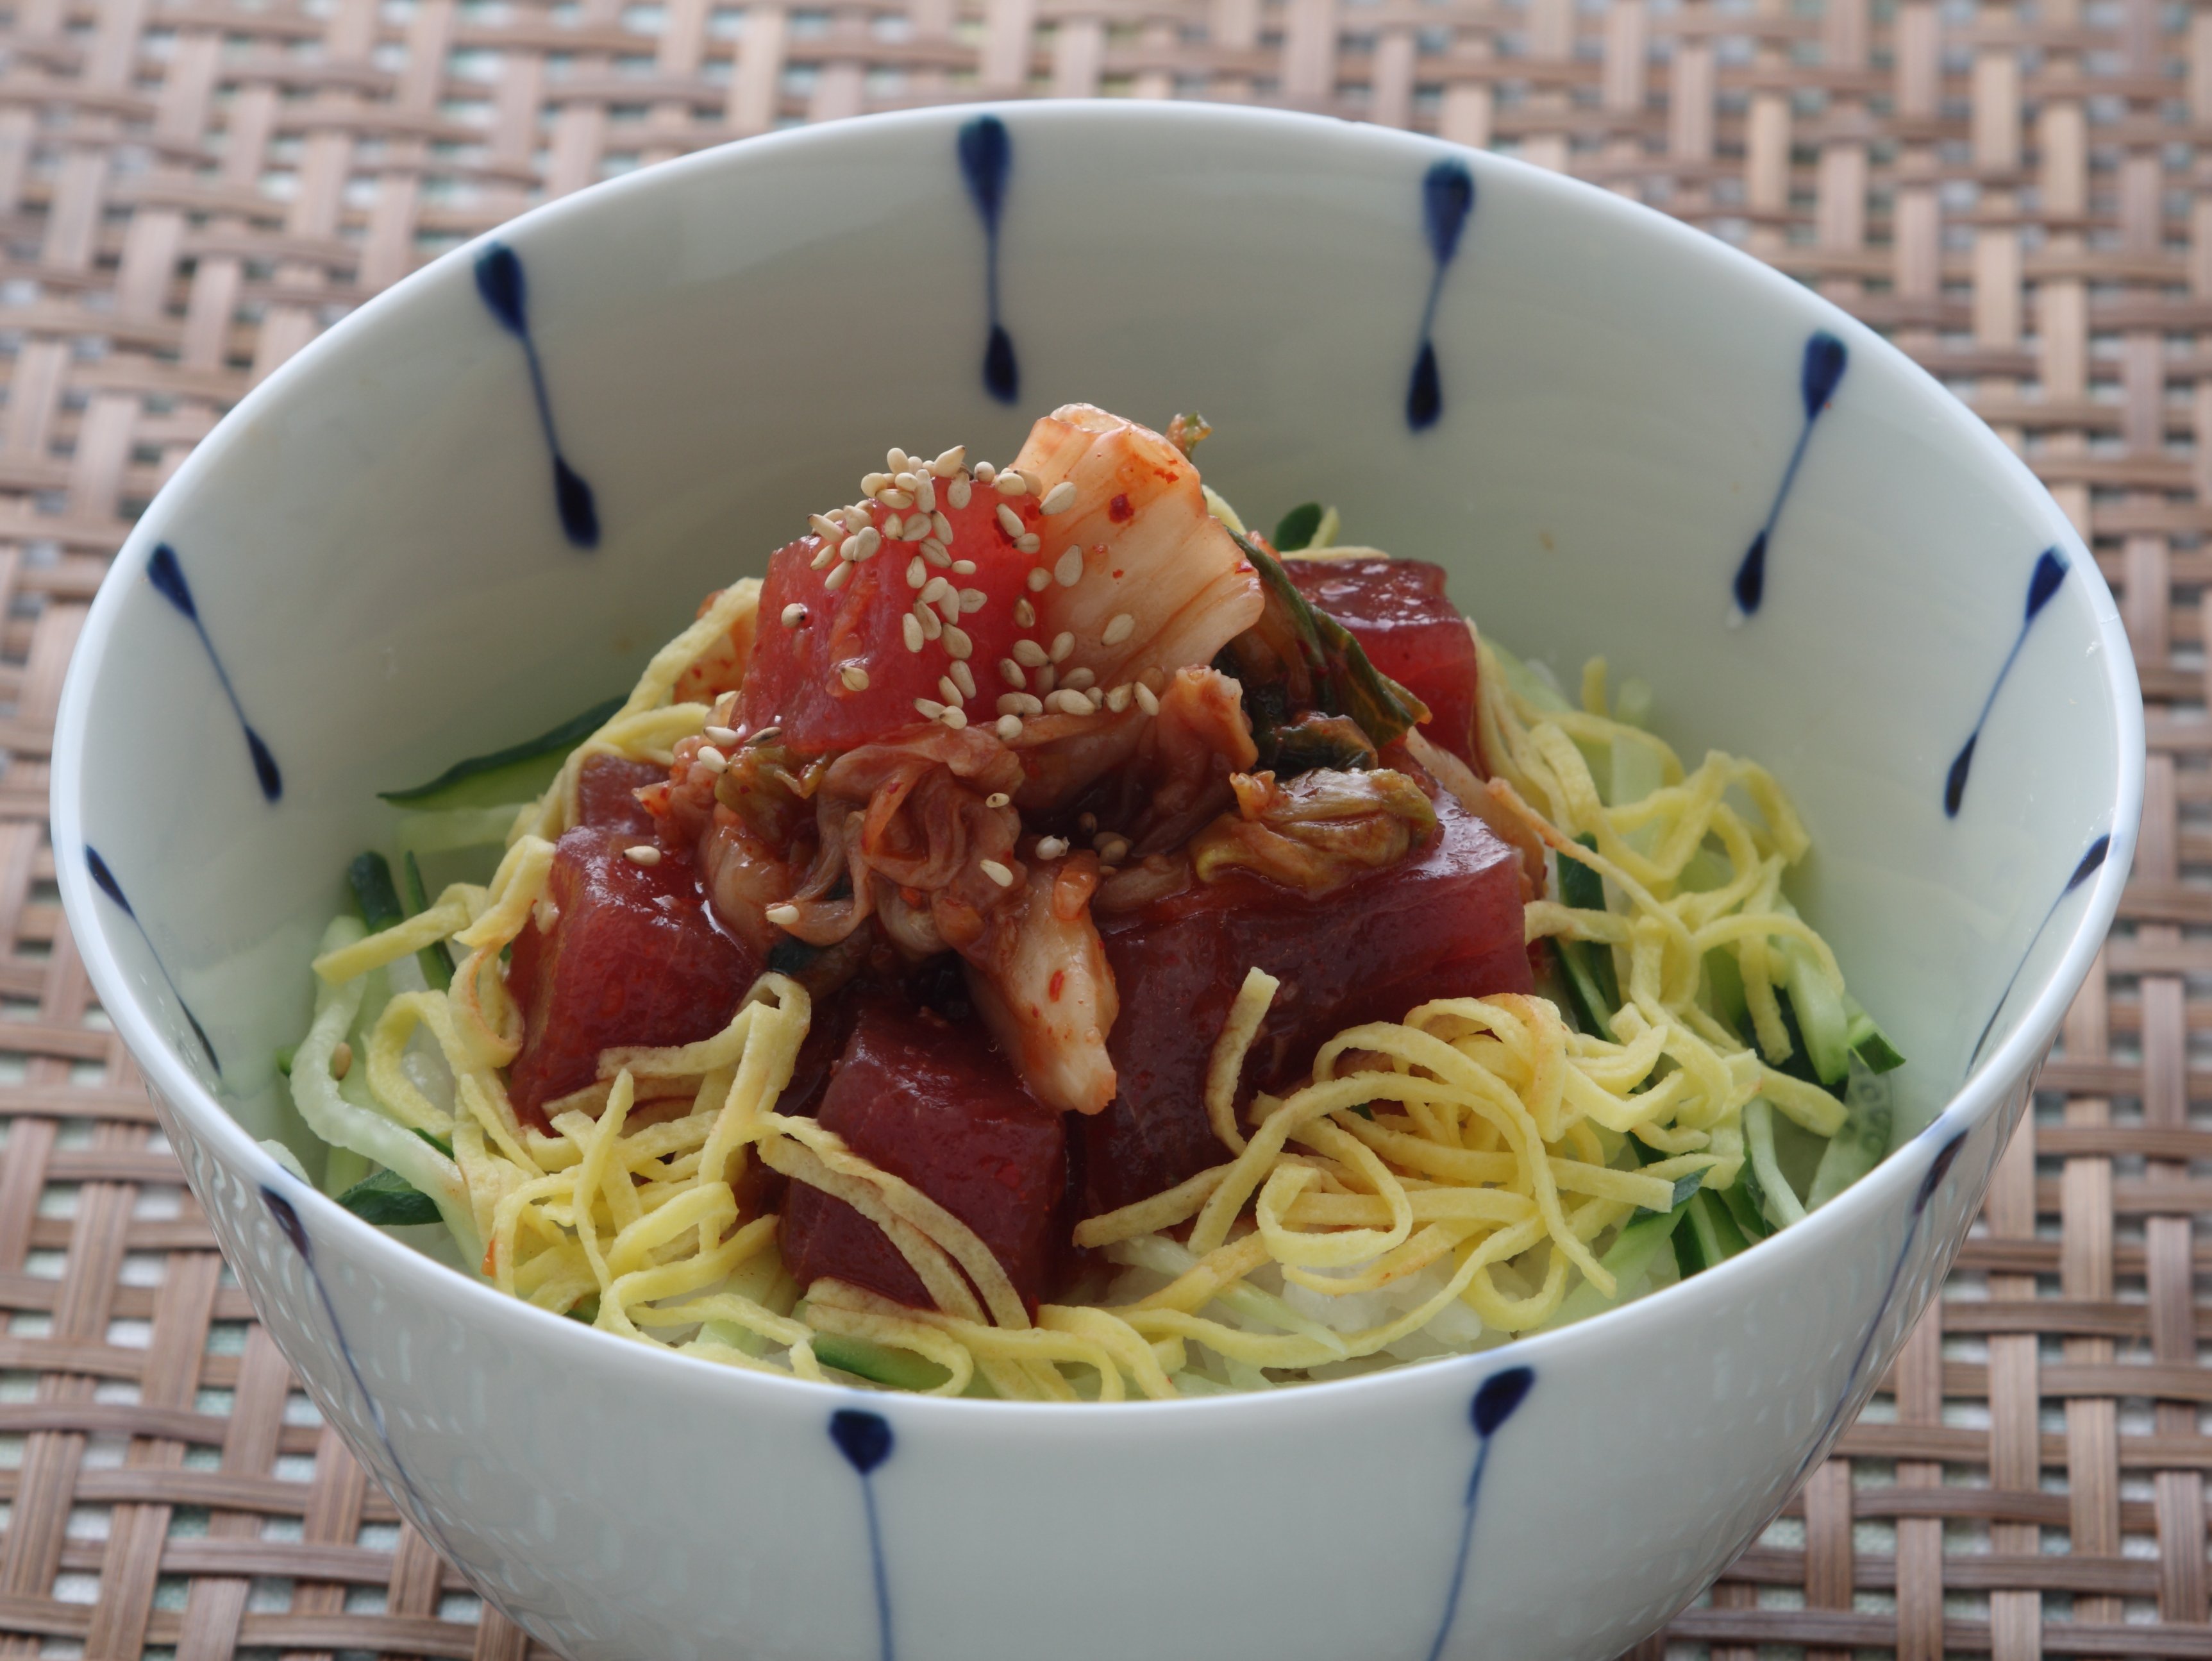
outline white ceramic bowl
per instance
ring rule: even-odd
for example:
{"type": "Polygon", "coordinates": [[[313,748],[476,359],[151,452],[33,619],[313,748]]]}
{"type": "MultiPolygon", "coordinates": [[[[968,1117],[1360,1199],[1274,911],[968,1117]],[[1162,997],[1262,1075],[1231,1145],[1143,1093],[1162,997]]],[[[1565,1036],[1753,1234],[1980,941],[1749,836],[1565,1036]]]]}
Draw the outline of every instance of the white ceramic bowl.
{"type": "Polygon", "coordinates": [[[139,524],[95,604],[66,689],[55,749],[54,844],[70,917],[101,1001],[136,1055],[220,1238],[287,1358],[406,1512],[506,1612],[576,1658],[992,1661],[992,1658],[1608,1657],[1669,1615],[1763,1526],[1867,1394],[1948,1265],[2059,1019],[2115,910],[2137,825],[2143,737],[2133,666],[2109,595],[2076,535],[2016,458],[1899,353],[1799,286],[1663,217],[1553,175],[1394,131],[1218,107],[1091,104],[920,113],[774,136],[658,167],[539,210],[453,254],[362,309],[271,377],[198,448],[139,524]],[[860,1395],[672,1360],[506,1300],[368,1226],[285,1174],[253,1139],[300,1136],[270,1062],[306,1022],[308,958],[349,855],[388,829],[374,796],[617,691],[707,590],[761,561],[893,441],[1006,457],[1036,413],[1079,398],[1155,422],[1194,407],[1214,419],[1206,477],[1263,520],[1309,497],[1339,503],[1351,537],[1449,566],[1455,595],[1497,636],[1571,672],[1588,652],[1651,680],[1677,745],[1763,758],[1792,789],[1819,841],[1802,898],[1903,1050],[1917,1135],[1861,1185],[1775,1242],[1625,1311],[1486,1354],[1259,1398],[1075,1409],[860,1395]],[[1763,525],[1763,585],[1744,575],[1763,525]]]}

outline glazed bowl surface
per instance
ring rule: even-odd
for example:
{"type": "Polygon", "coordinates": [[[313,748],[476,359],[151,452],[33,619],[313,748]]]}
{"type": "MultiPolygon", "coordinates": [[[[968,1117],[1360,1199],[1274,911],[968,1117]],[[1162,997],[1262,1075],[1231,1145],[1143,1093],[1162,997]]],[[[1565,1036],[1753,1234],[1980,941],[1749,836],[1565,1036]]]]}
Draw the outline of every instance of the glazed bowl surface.
{"type": "Polygon", "coordinates": [[[552,204],[422,271],[302,350],[200,446],[141,520],[94,605],[65,691],[54,753],[54,848],[75,938],[240,1279],[314,1398],[425,1534],[509,1615],[579,1661],[745,1655],[757,1661],[1097,1661],[1169,1650],[1231,1658],[1611,1657],[1668,1617],[1758,1533],[1865,1397],[1942,1275],[2118,899],[2142,796],[2142,706],[2113,603],[2078,537],[2017,458],[1905,357],[1821,300],[1717,242],[1598,190],[1414,136],[1307,118],[1189,105],[1034,104],[859,119],[703,153],[552,204]],[[1717,746],[1765,761],[1792,791],[1818,843],[1798,895],[1909,1062],[1899,1149],[1862,1184],[1759,1250],[1608,1317],[1476,1355],[1263,1396],[1078,1408],[861,1395],[657,1354],[512,1302],[343,1212],[257,1145],[276,1136],[315,1164],[272,1062],[307,1022],[309,958],[352,853],[388,839],[377,789],[412,782],[622,690],[708,589],[751,571],[894,442],[1009,457],[1036,414],[1078,399],[1152,422],[1203,410],[1206,477],[1262,523],[1298,501],[1336,503],[1351,539],[1439,562],[1484,630],[1572,678],[1591,653],[1657,689],[1659,728],[1687,756],[1717,746]]]}

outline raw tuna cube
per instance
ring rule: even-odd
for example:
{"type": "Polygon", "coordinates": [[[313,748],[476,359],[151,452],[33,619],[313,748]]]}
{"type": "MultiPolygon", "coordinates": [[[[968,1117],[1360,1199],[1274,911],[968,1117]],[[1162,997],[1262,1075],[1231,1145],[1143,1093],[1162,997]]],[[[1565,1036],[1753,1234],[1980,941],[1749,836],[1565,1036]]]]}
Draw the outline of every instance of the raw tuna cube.
{"type": "MultiPolygon", "coordinates": [[[[842,1136],[855,1153],[912,1183],[965,1223],[994,1254],[1032,1311],[1060,1272],[1067,1229],[1067,1147],[1062,1120],[1031,1096],[979,1026],[954,1025],[932,1013],[884,997],[864,1007],[822,1101],[818,1122],[842,1136]]],[[[787,1267],[802,1287],[830,1275],[917,1308],[933,1306],[912,1268],[876,1226],[839,1199],[794,1181],[785,1207],[781,1244],[787,1267]]]]}
{"type": "Polygon", "coordinates": [[[639,866],[623,850],[652,836],[652,821],[628,791],[665,777],[665,770],[596,757],[579,781],[583,823],[559,838],[545,895],[555,909],[550,928],[531,921],[514,942],[507,976],[508,989],[524,1014],[524,1043],[508,1076],[509,1098],[524,1120],[544,1125],[544,1104],[594,1082],[599,1050],[614,1046],[678,1044],[710,1037],[727,1023],[762,964],[715,922],[687,849],[662,842],[657,865],[639,866]]]}
{"type": "Polygon", "coordinates": [[[1351,631],[1376,666],[1428,704],[1431,718],[1422,729],[1432,741],[1472,764],[1475,761],[1474,715],[1478,668],[1473,636],[1466,619],[1445,595],[1445,574],[1439,566],[1417,560],[1384,558],[1307,559],[1292,556],[1283,560],[1285,572],[1310,602],[1335,618],[1351,631]]]}
{"type": "Polygon", "coordinates": [[[1190,889],[1138,913],[1099,921],[1121,1006],[1108,1042],[1120,1092],[1103,1114],[1082,1120],[1088,1215],[1114,1209],[1158,1192],[1232,1156],[1212,1130],[1203,1104],[1204,1078],[1224,1018],[1249,967],[1259,966],[1282,983],[1248,1057],[1239,1106],[1254,1088],[1276,1090],[1304,1076],[1319,1044],[1346,1027],[1372,1019],[1395,1020],[1426,999],[1530,990],[1516,854],[1447,794],[1437,801],[1437,834],[1397,865],[1314,899],[1242,873],[1190,889]]]}

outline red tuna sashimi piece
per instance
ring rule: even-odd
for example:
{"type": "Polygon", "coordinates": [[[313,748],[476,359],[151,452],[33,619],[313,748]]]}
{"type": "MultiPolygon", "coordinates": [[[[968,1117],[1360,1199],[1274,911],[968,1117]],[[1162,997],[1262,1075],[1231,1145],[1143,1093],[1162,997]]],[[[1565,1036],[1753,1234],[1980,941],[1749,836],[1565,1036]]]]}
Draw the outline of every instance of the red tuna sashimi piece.
{"type": "Polygon", "coordinates": [[[559,838],[545,893],[556,910],[550,928],[530,921],[515,940],[507,974],[507,989],[524,1014],[524,1042],[508,1075],[509,1097],[521,1118],[544,1126],[545,1104],[593,1083],[600,1050],[616,1046],[678,1044],[710,1037],[726,1025],[763,965],[714,922],[688,851],[662,842],[657,864],[640,867],[623,851],[652,835],[652,821],[629,791],[665,776],[662,769],[595,757],[579,780],[582,822],[559,838]]]}
{"type": "Polygon", "coordinates": [[[1426,562],[1382,557],[1301,558],[1293,554],[1281,562],[1291,581],[1311,604],[1338,619],[1353,635],[1377,669],[1402,684],[1429,707],[1431,719],[1421,728],[1432,741],[1471,764],[1475,763],[1474,719],[1478,665],[1473,635],[1466,619],[1447,597],[1443,568],[1426,562]]]}
{"type": "Polygon", "coordinates": [[[828,586],[839,562],[814,569],[823,543],[818,535],[804,536],[771,555],[760,602],[761,625],[744,676],[737,724],[746,732],[779,725],[789,746],[807,754],[854,748],[927,719],[915,700],[947,701],[941,685],[962,648],[979,686],[992,688],[969,712],[973,719],[995,719],[996,666],[1021,633],[1014,612],[1039,556],[1018,551],[1000,514],[1006,510],[1029,532],[1036,530],[1042,516],[1036,496],[1002,497],[992,485],[973,483],[966,508],[951,507],[950,482],[936,481],[937,510],[953,533],[944,567],[929,563],[918,543],[886,536],[893,510],[872,505],[872,532],[882,540],[870,557],[848,563],[848,575],[836,590],[828,586]],[[918,651],[908,647],[907,618],[929,624],[918,651]],[[933,594],[933,617],[924,619],[918,611],[921,593],[933,594]]]}
{"type": "Polygon", "coordinates": [[[1339,1031],[1368,1020],[1395,1020],[1429,998],[1530,991],[1532,984],[1518,885],[1518,855],[1446,794],[1437,800],[1438,833],[1395,866],[1312,899],[1243,873],[1191,889],[1138,913],[1099,920],[1121,1005],[1108,1043],[1120,1093],[1103,1114],[1081,1121],[1089,1215],[1119,1208],[1164,1190],[1232,1156],[1211,1129],[1203,1099],[1205,1075],[1224,1019],[1249,970],[1256,965],[1282,982],[1247,1059],[1240,1108],[1252,1089],[1278,1089],[1306,1074],[1315,1050],[1339,1031]]]}
{"type": "MultiPolygon", "coordinates": [[[[977,1026],[951,1025],[933,1013],[883,999],[865,1006],[823,1098],[817,1119],[859,1154],[911,1183],[966,1224],[996,1256],[1025,1304],[1034,1311],[1060,1270],[1066,1228],[1066,1140],[1061,1117],[1037,1102],[977,1026]]],[[[934,1306],[911,1267],[877,1226],[842,1201],[794,1181],[784,1212],[781,1244],[787,1266],[801,1287],[830,1275],[916,1308],[934,1306]]]]}
{"type": "Polygon", "coordinates": [[[635,796],[637,788],[665,784],[669,770],[653,763],[633,761],[610,754],[589,757],[580,770],[578,785],[578,824],[650,837],[655,826],[653,816],[635,796]]]}

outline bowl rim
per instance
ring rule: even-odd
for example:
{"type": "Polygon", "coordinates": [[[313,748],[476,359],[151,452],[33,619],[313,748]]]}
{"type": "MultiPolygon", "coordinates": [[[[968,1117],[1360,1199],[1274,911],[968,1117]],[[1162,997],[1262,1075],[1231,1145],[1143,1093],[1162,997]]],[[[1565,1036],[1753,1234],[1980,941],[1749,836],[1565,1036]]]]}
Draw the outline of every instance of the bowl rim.
{"type": "Polygon", "coordinates": [[[1507,1365],[1535,1364],[1636,1337],[1692,1299],[1729,1299],[1747,1275],[1785,1274],[1833,1231],[1862,1230],[1925,1176],[1939,1130],[1977,1128],[2039,1065],[2112,923],[2135,852],[2145,775],[2144,716],[2132,650],[2111,593],[2084,541],[2023,460],[1925,370],[1881,335],[1782,272],[1697,228],[1600,187],[1516,160],[1421,134],[1305,113],[1174,100],[1038,100],[930,106],[783,130],[716,146],[545,202],[449,251],[374,297],[308,343],[241,399],[193,449],[133,526],[99,587],[65,676],[52,748],[51,833],[65,916],[97,1000],[154,1090],[219,1159],[305,1210],[314,1227],[397,1287],[443,1302],[471,1325],[570,1350],[576,1361],[647,1369],[637,1377],[721,1381],[712,1388],[744,1391],[758,1381],[793,1405],[864,1395],[945,1422],[1012,1424],[1036,1415],[1073,1427],[1156,1421],[1159,1413],[1272,1415],[1254,1423],[1279,1425],[1309,1404],[1430,1390],[1507,1365]],[[442,1263],[358,1218],[279,1165],[183,1062],[125,974],[85,863],[80,808],[92,692],[128,591],[173,504],[188,497],[246,429],[313,382],[324,357],[399,314],[495,240],[563,223],[622,195],[676,189],[729,167],[775,167],[787,152],[898,144],[915,131],[952,125],[988,113],[1018,121],[1122,130],[1120,124],[1176,122],[1198,133],[1273,128],[1431,159],[1455,157],[1480,171],[1510,176],[1553,211],[1607,222],[1693,252],[1723,280],[1757,287],[1905,375],[1929,417],[2015,485],[2085,581],[2114,710],[2118,788],[2107,851],[2061,951],[2005,1037],[1972,1068],[1928,1124],[1850,1189],[1781,1236],[1705,1272],[1574,1325],[1514,1338],[1495,1347],[1295,1388],[1158,1402],[1019,1402],[869,1390],[741,1369],[635,1343],[539,1310],[442,1263]]]}

